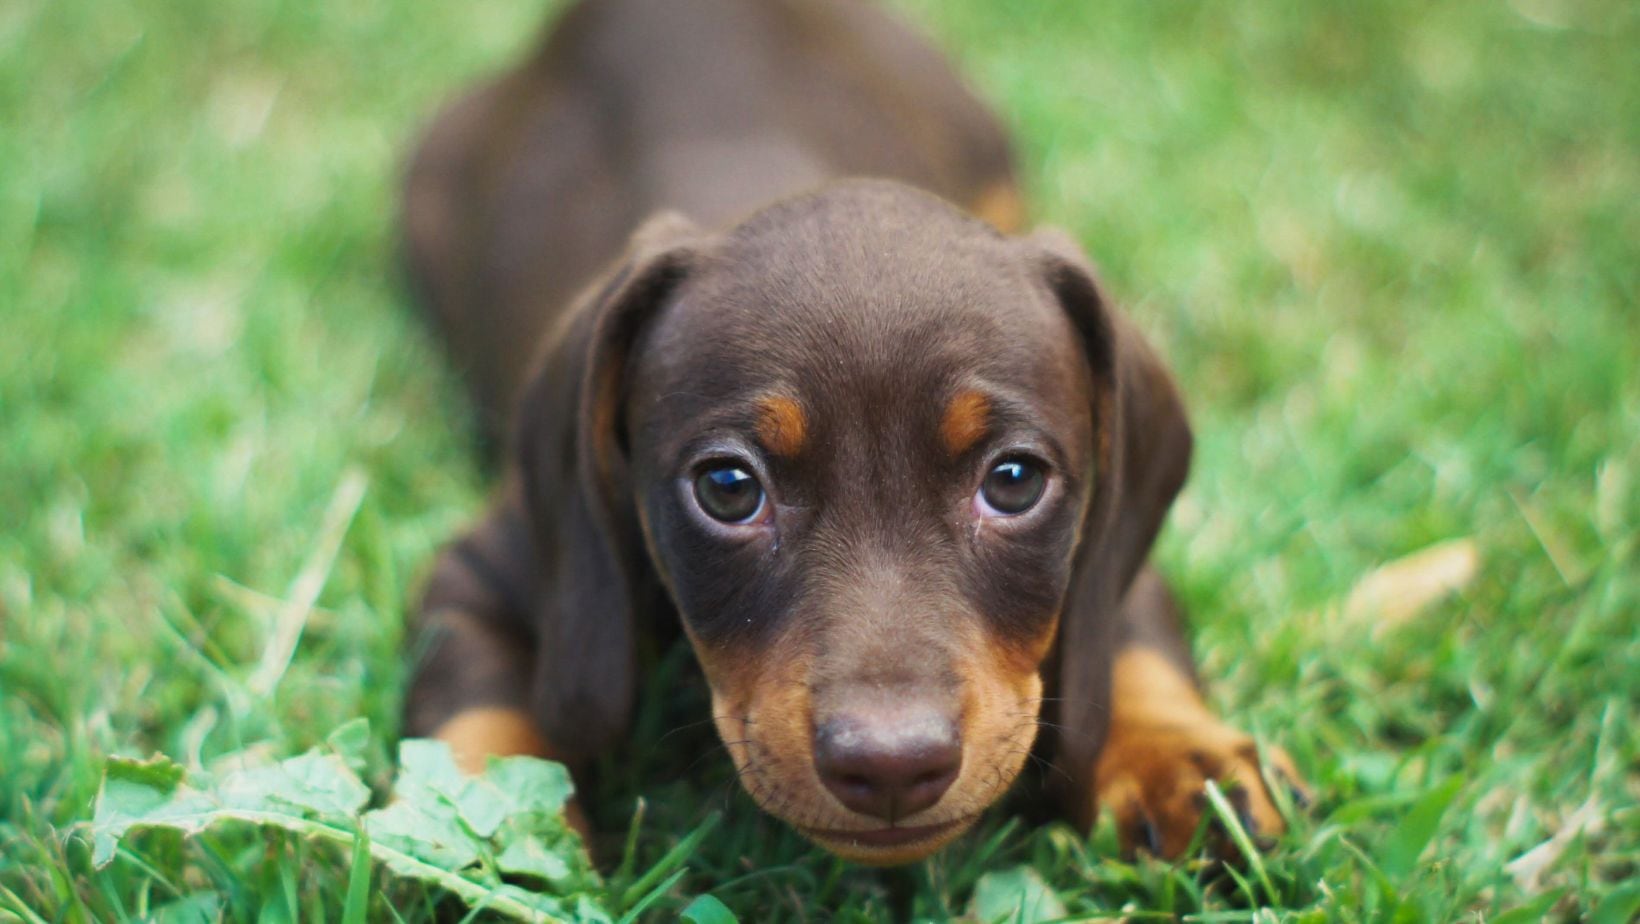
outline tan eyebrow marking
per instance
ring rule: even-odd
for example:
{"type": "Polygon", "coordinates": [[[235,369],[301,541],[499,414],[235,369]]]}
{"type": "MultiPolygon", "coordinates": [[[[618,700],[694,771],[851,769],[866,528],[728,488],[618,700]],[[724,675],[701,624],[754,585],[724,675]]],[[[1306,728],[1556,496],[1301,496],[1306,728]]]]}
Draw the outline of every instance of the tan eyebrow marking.
{"type": "Polygon", "coordinates": [[[801,407],[793,398],[777,395],[764,398],[759,401],[759,416],[756,427],[758,436],[765,449],[775,455],[788,458],[796,456],[801,450],[806,439],[806,420],[801,407]]]}
{"type": "Polygon", "coordinates": [[[940,423],[940,436],[945,447],[954,457],[971,449],[986,432],[990,411],[990,403],[985,395],[977,391],[967,390],[955,395],[946,408],[940,423]]]}

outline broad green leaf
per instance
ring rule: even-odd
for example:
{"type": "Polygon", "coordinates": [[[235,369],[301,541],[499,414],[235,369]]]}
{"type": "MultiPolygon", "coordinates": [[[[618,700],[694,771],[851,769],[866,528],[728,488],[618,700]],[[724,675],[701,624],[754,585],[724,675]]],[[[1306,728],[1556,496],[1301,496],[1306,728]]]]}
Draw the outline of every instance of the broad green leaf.
{"type": "Polygon", "coordinates": [[[541,894],[510,884],[504,884],[494,888],[491,893],[492,901],[487,910],[495,908],[497,902],[515,903],[527,908],[550,921],[572,921],[578,924],[614,924],[613,919],[604,909],[585,896],[578,896],[571,900],[541,894]]]}
{"type": "Polygon", "coordinates": [[[193,820],[212,809],[211,803],[199,794],[182,786],[184,768],[165,758],[157,756],[145,761],[111,757],[106,765],[105,776],[96,801],[92,823],[93,863],[98,867],[106,866],[114,857],[119,838],[132,827],[151,825],[174,827],[192,833],[203,827],[203,823],[195,824],[193,820]]]}
{"type": "Polygon", "coordinates": [[[1018,866],[1011,869],[986,874],[980,877],[969,905],[969,915],[983,924],[1031,924],[1064,918],[1067,913],[1065,906],[1037,872],[1029,866],[1018,866]]]}
{"type": "Polygon", "coordinates": [[[528,757],[491,758],[482,778],[497,788],[506,799],[510,812],[538,812],[560,817],[564,804],[573,794],[574,788],[567,770],[563,765],[528,757]]]}
{"type": "MultiPolygon", "coordinates": [[[[398,801],[364,816],[365,828],[373,842],[394,848],[407,856],[446,870],[457,871],[477,863],[481,855],[482,841],[460,824],[452,807],[445,803],[402,797],[398,801]]],[[[402,875],[415,875],[415,867],[389,861],[390,868],[402,875]]]]}
{"type": "Polygon", "coordinates": [[[600,906],[585,895],[576,896],[571,914],[565,916],[581,924],[614,924],[614,919],[600,906]]]}
{"type": "Polygon", "coordinates": [[[458,789],[470,779],[459,770],[446,743],[430,739],[405,739],[399,743],[399,782],[414,781],[418,783],[443,789],[458,789]]]}
{"type": "Polygon", "coordinates": [[[149,787],[159,792],[169,793],[186,777],[186,768],[163,755],[156,754],[146,759],[113,757],[108,760],[105,774],[108,779],[126,781],[149,787]]]}
{"type": "Polygon", "coordinates": [[[534,877],[561,886],[572,874],[571,866],[561,854],[550,850],[537,838],[517,838],[508,844],[496,858],[496,866],[505,874],[534,877]]]}
{"type": "Polygon", "coordinates": [[[345,723],[333,730],[326,738],[326,745],[356,773],[363,773],[366,768],[371,740],[369,724],[368,720],[361,717],[345,723]]]}
{"type": "Polygon", "coordinates": [[[272,765],[227,771],[220,779],[204,771],[184,779],[182,767],[161,757],[139,762],[117,758],[109,760],[92,821],[94,866],[104,866],[113,858],[118,839],[132,828],[167,827],[193,835],[221,818],[236,817],[244,821],[279,824],[285,815],[332,824],[352,818],[368,801],[369,791],[339,757],[314,750],[272,765]]]}
{"type": "Polygon", "coordinates": [[[467,776],[458,769],[446,743],[422,739],[407,739],[400,744],[400,775],[394,790],[402,800],[428,804],[428,812],[433,815],[432,804],[443,803],[449,807],[453,816],[479,838],[491,837],[509,813],[508,797],[500,788],[483,780],[467,776]]]}
{"type": "MultiPolygon", "coordinates": [[[[400,750],[404,760],[392,802],[383,809],[364,811],[371,794],[355,770],[369,746],[367,727],[351,722],[336,731],[321,748],[275,763],[246,764],[243,754],[223,760],[216,772],[192,772],[164,757],[108,760],[91,825],[94,863],[101,868],[113,860],[122,837],[141,828],[168,828],[191,836],[221,822],[276,827],[353,852],[346,915],[355,920],[365,912],[372,861],[383,865],[393,874],[434,884],[493,914],[521,920],[610,922],[610,916],[584,893],[569,899],[501,882],[500,874],[519,875],[561,892],[602,888],[577,839],[562,819],[562,807],[572,790],[563,767],[526,757],[496,761],[479,777],[462,776],[442,743],[407,741],[400,750]]],[[[187,921],[195,906],[178,904],[175,913],[187,921]]]]}
{"type": "Polygon", "coordinates": [[[270,766],[247,769],[224,777],[218,788],[224,803],[244,808],[270,809],[280,805],[302,812],[309,817],[331,820],[345,819],[357,813],[368,802],[370,791],[339,756],[315,750],[270,766]]]}

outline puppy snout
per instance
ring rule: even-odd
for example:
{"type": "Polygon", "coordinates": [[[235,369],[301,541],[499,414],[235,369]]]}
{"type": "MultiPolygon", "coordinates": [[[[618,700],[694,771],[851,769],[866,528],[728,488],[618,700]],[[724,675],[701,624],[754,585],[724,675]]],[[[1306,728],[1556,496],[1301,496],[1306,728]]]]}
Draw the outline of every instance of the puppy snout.
{"type": "Polygon", "coordinates": [[[856,712],[833,717],[817,725],[815,736],[815,764],[822,782],[845,806],[859,813],[892,823],[936,804],[957,777],[962,762],[962,748],[956,722],[930,709],[856,712]]]}

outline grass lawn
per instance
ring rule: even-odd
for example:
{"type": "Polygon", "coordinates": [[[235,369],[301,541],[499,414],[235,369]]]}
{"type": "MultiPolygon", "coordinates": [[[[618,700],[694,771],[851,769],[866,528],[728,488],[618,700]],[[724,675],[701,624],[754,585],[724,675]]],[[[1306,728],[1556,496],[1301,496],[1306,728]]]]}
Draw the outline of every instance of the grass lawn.
{"type": "MultiPolygon", "coordinates": [[[[647,895],[646,919],[667,920],[707,892],[749,921],[938,919],[1035,902],[1018,920],[1127,914],[1132,920],[1630,920],[1640,902],[1640,185],[1640,4],[1587,0],[1062,4],[906,0],[1015,125],[1038,217],[1071,228],[1101,264],[1107,283],[1170,357],[1191,403],[1201,450],[1159,554],[1187,600],[1213,701],[1237,723],[1291,750],[1319,796],[1283,842],[1241,871],[1118,860],[1108,828],[1086,840],[1060,824],[1034,828],[1001,812],[935,860],[888,874],[841,865],[757,813],[702,729],[662,736],[705,715],[666,701],[645,702],[633,758],[611,767],[594,815],[619,839],[640,796],[647,806],[622,868],[568,888],[618,918],[647,895]],[[1456,572],[1474,556],[1474,579],[1424,607],[1392,599],[1440,573],[1428,558],[1382,568],[1441,542],[1456,572]]],[[[382,793],[392,777],[407,599],[436,546],[479,509],[485,490],[457,386],[408,310],[394,260],[395,180],[408,137],[439,99],[530,45],[542,13],[536,0],[462,4],[248,0],[12,0],[0,5],[0,921],[430,919],[452,908],[441,888],[394,874],[342,844],[229,822],[191,839],[163,830],[129,836],[110,865],[93,869],[88,825],[107,758],[164,753],[186,768],[299,754],[361,715],[347,735],[365,781],[382,793]],[[287,664],[279,632],[304,625],[287,664]]]]}

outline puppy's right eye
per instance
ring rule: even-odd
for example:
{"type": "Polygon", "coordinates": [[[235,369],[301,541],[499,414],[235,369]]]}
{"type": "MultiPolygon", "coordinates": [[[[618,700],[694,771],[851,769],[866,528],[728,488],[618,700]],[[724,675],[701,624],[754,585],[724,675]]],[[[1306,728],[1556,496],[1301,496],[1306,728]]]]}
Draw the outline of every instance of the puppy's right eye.
{"type": "Polygon", "coordinates": [[[1014,516],[1027,511],[1039,501],[1045,490],[1046,478],[1041,466],[1027,457],[1009,457],[995,464],[982,483],[979,495],[983,512],[993,515],[1014,516]]]}
{"type": "Polygon", "coordinates": [[[694,490],[697,503],[708,516],[726,524],[743,524],[752,520],[763,509],[765,496],[762,487],[754,475],[738,465],[724,464],[704,470],[694,481],[694,490]]]}

